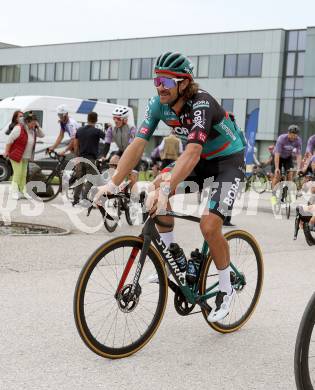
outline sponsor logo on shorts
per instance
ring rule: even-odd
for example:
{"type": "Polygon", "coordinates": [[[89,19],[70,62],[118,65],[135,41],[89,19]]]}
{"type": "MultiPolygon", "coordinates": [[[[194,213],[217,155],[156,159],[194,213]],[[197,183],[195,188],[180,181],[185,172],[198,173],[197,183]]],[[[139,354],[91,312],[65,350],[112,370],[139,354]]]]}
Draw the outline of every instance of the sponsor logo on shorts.
{"type": "Polygon", "coordinates": [[[228,192],[226,197],[224,198],[223,203],[230,207],[231,206],[232,206],[235,199],[240,185],[241,179],[239,178],[235,178],[235,183],[232,184],[228,192]]]}

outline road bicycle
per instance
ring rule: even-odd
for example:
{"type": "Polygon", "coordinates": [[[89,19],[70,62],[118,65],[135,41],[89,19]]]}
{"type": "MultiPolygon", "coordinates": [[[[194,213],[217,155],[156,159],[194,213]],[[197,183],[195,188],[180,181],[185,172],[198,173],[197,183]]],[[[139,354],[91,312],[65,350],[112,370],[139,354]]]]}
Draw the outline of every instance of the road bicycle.
{"type": "Polygon", "coordinates": [[[315,386],[315,329],[314,331],[315,323],[315,292],[311,298],[306,307],[300,324],[296,340],[294,358],[294,368],[296,385],[298,390],[313,390],[315,386]]]}
{"type": "MultiPolygon", "coordinates": [[[[215,298],[218,291],[218,273],[206,241],[203,243],[201,251],[202,260],[197,282],[193,285],[186,284],[185,273],[180,271],[170,252],[166,247],[155,226],[155,219],[148,217],[139,236],[124,236],[115,238],[101,245],[89,258],[81,271],[76,285],[74,297],[74,317],[78,332],[86,346],[100,356],[113,359],[126,357],[138,351],[148,343],[158,329],[165,311],[169,287],[174,293],[174,305],[178,315],[185,316],[201,312],[208,325],[215,330],[222,333],[234,332],[242,327],[252,315],[260,297],[263,281],[263,261],[261,252],[258,244],[253,236],[242,230],[231,231],[225,234],[229,247],[231,259],[230,272],[231,282],[237,293],[228,316],[216,323],[209,323],[207,318],[215,303],[215,298]],[[157,273],[158,283],[150,283],[149,276],[157,273]],[[165,266],[169,268],[174,281],[167,277],[165,266]],[[195,307],[200,309],[195,312],[195,307]]],[[[168,215],[188,221],[201,223],[199,218],[169,211],[168,215]]]]}
{"type": "Polygon", "coordinates": [[[254,165],[253,170],[250,174],[245,176],[245,191],[252,189],[259,194],[260,194],[264,193],[267,189],[269,181],[269,179],[263,168],[254,165]]]}
{"type": "MultiPolygon", "coordinates": [[[[148,213],[144,212],[145,195],[144,191],[140,193],[139,200],[133,200],[131,196],[130,190],[128,187],[124,190],[115,195],[104,196],[104,201],[102,207],[97,207],[100,211],[103,217],[104,225],[108,232],[114,232],[118,226],[122,213],[124,212],[127,223],[132,226],[137,223],[140,218],[142,223],[146,220],[148,213]]],[[[87,216],[89,216],[91,211],[94,207],[92,204],[88,209],[87,216]]]]}
{"type": "Polygon", "coordinates": [[[283,168],[282,170],[279,183],[276,186],[276,190],[274,194],[276,198],[276,202],[272,205],[273,211],[275,215],[281,215],[283,209],[285,212],[286,218],[289,219],[291,214],[291,204],[296,194],[296,187],[293,181],[286,181],[286,173],[283,168]]]}

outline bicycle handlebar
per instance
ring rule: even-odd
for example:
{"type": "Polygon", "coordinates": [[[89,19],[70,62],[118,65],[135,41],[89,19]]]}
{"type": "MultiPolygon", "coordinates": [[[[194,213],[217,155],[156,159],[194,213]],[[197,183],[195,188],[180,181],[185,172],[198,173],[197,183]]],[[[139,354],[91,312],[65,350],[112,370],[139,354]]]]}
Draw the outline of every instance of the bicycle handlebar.
{"type": "Polygon", "coordinates": [[[47,147],[46,152],[49,156],[49,157],[53,159],[58,160],[60,161],[65,159],[65,156],[63,156],[59,154],[55,151],[53,150],[49,150],[49,147],[48,149],[47,147]]]}

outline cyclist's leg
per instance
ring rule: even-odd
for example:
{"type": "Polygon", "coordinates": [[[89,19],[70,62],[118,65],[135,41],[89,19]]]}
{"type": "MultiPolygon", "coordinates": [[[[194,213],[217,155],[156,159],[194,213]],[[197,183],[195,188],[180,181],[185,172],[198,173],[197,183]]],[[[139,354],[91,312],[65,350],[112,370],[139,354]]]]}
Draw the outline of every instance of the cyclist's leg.
{"type": "MultiPolygon", "coordinates": [[[[79,184],[75,184],[74,191],[74,196],[73,205],[79,203],[80,199],[81,191],[82,193],[83,182],[79,184]]],[[[76,166],[76,180],[80,180],[85,174],[84,164],[81,162],[77,165],[76,166]]]]}
{"type": "Polygon", "coordinates": [[[235,296],[235,292],[232,287],[230,277],[230,266],[229,247],[227,242],[222,233],[222,225],[225,218],[231,214],[236,196],[239,189],[244,178],[245,169],[243,159],[243,153],[239,153],[227,159],[218,162],[215,168],[217,172],[214,177],[217,186],[212,190],[207,210],[202,217],[200,226],[203,235],[209,246],[211,254],[219,274],[219,291],[216,298],[216,309],[211,312],[208,318],[209,321],[214,322],[221,320],[229,313],[230,306],[235,296]]]}

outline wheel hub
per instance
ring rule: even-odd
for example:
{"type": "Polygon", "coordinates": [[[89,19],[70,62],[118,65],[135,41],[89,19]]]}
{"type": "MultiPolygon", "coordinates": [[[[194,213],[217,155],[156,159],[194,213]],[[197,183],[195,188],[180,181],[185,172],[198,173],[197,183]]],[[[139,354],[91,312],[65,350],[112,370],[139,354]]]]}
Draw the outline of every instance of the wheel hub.
{"type": "Polygon", "coordinates": [[[125,313],[129,313],[133,311],[137,306],[139,301],[139,299],[141,292],[141,288],[139,284],[137,286],[133,295],[131,297],[131,294],[132,284],[127,284],[129,285],[124,286],[117,296],[117,300],[118,306],[121,311],[125,313]]]}

